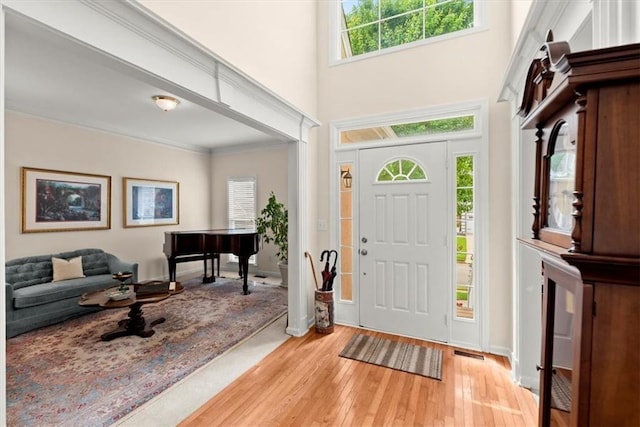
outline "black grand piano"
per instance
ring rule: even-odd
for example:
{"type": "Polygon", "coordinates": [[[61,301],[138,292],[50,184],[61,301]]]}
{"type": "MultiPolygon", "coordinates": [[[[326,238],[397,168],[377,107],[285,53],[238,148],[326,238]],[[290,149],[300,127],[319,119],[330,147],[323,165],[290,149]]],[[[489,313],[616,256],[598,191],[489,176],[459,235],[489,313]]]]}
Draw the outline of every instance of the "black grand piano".
{"type": "Polygon", "coordinates": [[[176,281],[176,263],[204,260],[204,272],[203,283],[215,282],[214,259],[218,259],[218,275],[219,273],[219,254],[224,253],[231,253],[239,257],[239,273],[243,280],[243,294],[248,295],[248,286],[247,282],[249,258],[259,250],[259,236],[257,231],[237,229],[215,229],[211,230],[165,232],[164,252],[167,257],[169,266],[169,281],[176,281]],[[211,276],[207,276],[207,263],[210,259],[212,271],[211,276]]]}

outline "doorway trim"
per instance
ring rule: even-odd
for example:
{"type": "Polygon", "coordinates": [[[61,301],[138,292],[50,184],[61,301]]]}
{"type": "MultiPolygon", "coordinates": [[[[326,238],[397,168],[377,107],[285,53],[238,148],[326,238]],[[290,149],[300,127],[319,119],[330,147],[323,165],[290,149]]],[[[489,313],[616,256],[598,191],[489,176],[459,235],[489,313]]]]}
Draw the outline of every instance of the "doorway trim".
{"type": "MultiPolygon", "coordinates": [[[[447,162],[448,170],[449,188],[454,188],[455,175],[452,171],[452,162],[456,155],[476,155],[476,192],[477,198],[476,227],[478,240],[477,245],[477,256],[474,263],[478,282],[477,293],[478,310],[475,319],[471,321],[450,316],[449,327],[449,344],[479,350],[489,350],[488,331],[490,309],[488,273],[489,260],[488,251],[488,163],[488,101],[485,99],[453,104],[405,110],[389,114],[383,114],[331,121],[329,125],[331,148],[329,190],[330,205],[329,210],[330,247],[340,247],[339,185],[341,167],[348,163],[358,168],[358,151],[367,148],[417,144],[447,140],[448,144],[447,162]],[[340,135],[342,131],[407,122],[428,120],[473,114],[475,125],[473,130],[444,134],[424,135],[356,143],[340,144],[340,135]]],[[[351,300],[343,300],[340,291],[341,284],[338,276],[336,286],[336,323],[359,327],[359,286],[354,279],[351,300]]],[[[354,199],[353,208],[353,236],[357,238],[359,207],[354,199]]],[[[357,257],[357,243],[354,239],[353,277],[359,277],[357,257]]],[[[451,268],[451,283],[454,275],[453,263],[455,248],[451,243],[449,247],[451,268]]],[[[359,183],[354,180],[352,188],[355,199],[359,193],[359,183]]],[[[454,230],[455,218],[450,217],[449,229],[454,230]]],[[[452,207],[455,202],[450,193],[448,202],[452,207]]]]}

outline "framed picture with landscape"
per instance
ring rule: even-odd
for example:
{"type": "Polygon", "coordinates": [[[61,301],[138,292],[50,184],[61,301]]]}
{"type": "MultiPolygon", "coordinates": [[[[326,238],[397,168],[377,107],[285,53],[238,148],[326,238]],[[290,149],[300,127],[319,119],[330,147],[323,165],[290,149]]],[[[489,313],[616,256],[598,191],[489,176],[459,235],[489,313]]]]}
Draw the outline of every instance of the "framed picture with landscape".
{"type": "Polygon", "coordinates": [[[23,167],[22,171],[21,194],[22,212],[21,225],[23,233],[110,229],[111,176],[23,167]]]}
{"type": "Polygon", "coordinates": [[[131,227],[171,225],[179,224],[179,183],[170,181],[131,178],[123,177],[124,213],[124,227],[131,227]]]}

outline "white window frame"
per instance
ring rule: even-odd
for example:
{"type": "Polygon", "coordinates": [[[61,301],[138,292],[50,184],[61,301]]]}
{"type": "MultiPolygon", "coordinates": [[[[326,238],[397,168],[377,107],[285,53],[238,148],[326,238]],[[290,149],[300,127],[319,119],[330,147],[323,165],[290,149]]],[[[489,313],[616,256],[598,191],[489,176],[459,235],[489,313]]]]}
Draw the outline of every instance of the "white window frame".
{"type": "Polygon", "coordinates": [[[420,46],[436,43],[455,38],[462,37],[477,33],[488,29],[487,22],[487,6],[485,0],[474,0],[474,24],[473,28],[458,31],[415,41],[346,58],[341,58],[341,50],[342,36],[341,31],[342,9],[342,4],[340,0],[332,0],[326,2],[329,9],[329,65],[333,66],[352,62],[396,52],[420,46]]]}
{"type": "MultiPolygon", "coordinates": [[[[255,221],[257,217],[257,182],[256,177],[227,177],[227,214],[228,226],[230,229],[237,228],[235,225],[235,218],[232,218],[233,214],[232,209],[233,204],[232,199],[234,195],[232,192],[232,186],[236,184],[247,183],[253,183],[253,206],[248,209],[253,213],[253,216],[245,219],[252,221],[252,226],[245,228],[255,229],[255,221]]],[[[228,262],[236,263],[239,261],[237,256],[228,253],[228,262]]],[[[249,259],[249,264],[253,265],[257,265],[257,257],[253,254],[249,259]]]]}

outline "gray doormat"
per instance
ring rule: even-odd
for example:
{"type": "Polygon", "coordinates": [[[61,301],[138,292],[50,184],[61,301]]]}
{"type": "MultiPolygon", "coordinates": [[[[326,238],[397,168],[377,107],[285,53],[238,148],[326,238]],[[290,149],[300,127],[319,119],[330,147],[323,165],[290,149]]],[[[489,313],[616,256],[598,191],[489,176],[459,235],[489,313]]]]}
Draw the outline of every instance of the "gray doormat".
{"type": "Polygon", "coordinates": [[[414,345],[386,339],[360,334],[355,334],[339,355],[343,357],[420,375],[438,380],[442,380],[442,367],[443,351],[438,349],[414,345]]]}
{"type": "Polygon", "coordinates": [[[571,404],[571,379],[561,374],[554,372],[552,376],[551,399],[551,407],[567,412],[570,412],[571,404]]]}

